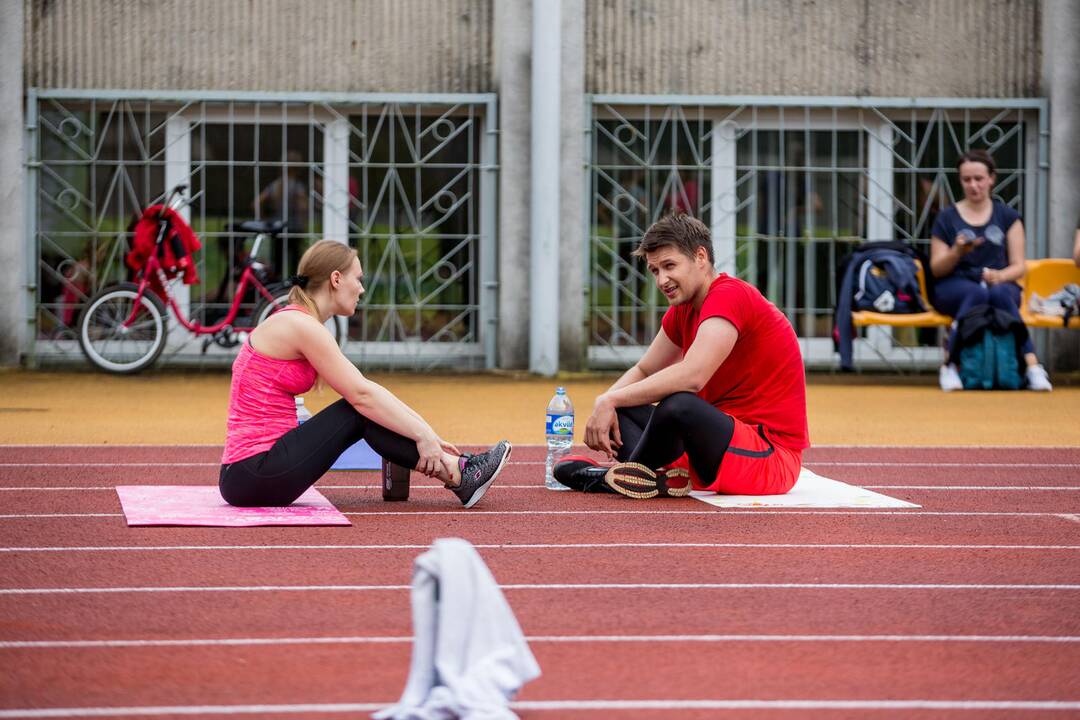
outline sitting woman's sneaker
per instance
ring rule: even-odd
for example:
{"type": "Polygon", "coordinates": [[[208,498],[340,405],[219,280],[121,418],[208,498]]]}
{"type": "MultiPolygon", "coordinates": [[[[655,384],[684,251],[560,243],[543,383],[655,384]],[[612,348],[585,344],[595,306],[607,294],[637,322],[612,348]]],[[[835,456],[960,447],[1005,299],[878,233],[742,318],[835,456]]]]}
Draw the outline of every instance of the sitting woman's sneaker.
{"type": "Polygon", "coordinates": [[[1041,364],[1027,366],[1026,372],[1027,388],[1034,391],[1052,391],[1052,386],[1049,380],[1048,374],[1041,364]]]}
{"type": "Polygon", "coordinates": [[[656,497],[683,497],[688,495],[692,489],[688,471],[684,468],[677,467],[654,470],[635,462],[616,463],[606,471],[605,483],[616,492],[625,496],[637,499],[646,499],[656,497]]]}
{"type": "Polygon", "coordinates": [[[471,508],[480,500],[497,477],[510,457],[512,445],[506,440],[500,442],[486,452],[473,455],[462,454],[461,459],[461,480],[458,486],[450,489],[461,501],[465,508],[471,508]]]}
{"type": "Polygon", "coordinates": [[[946,392],[957,390],[963,390],[963,384],[960,378],[957,368],[953,363],[941,366],[939,373],[939,383],[942,390],[946,392]]]}

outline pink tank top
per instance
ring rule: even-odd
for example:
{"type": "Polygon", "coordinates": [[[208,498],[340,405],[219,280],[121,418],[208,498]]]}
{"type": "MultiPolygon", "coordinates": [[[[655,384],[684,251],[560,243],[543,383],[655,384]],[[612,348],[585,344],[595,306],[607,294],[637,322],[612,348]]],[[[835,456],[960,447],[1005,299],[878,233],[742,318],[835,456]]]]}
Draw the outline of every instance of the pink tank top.
{"type": "MultiPolygon", "coordinates": [[[[244,343],[232,366],[232,374],[225,446],[221,462],[228,465],[268,450],[283,435],[297,426],[297,420],[294,396],[307,392],[314,384],[318,373],[305,358],[289,360],[274,359],[261,354],[252,347],[248,338],[244,343]]],[[[302,307],[289,306],[282,309],[306,312],[302,307]]]]}

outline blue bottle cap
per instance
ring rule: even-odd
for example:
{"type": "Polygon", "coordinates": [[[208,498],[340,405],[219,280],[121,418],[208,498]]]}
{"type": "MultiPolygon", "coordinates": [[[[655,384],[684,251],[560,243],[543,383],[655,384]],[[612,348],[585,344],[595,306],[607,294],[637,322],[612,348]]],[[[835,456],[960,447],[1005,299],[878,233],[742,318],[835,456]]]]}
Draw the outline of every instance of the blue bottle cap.
{"type": "Polygon", "coordinates": [[[565,394],[565,388],[560,386],[556,388],[556,394],[562,395],[565,394]]]}

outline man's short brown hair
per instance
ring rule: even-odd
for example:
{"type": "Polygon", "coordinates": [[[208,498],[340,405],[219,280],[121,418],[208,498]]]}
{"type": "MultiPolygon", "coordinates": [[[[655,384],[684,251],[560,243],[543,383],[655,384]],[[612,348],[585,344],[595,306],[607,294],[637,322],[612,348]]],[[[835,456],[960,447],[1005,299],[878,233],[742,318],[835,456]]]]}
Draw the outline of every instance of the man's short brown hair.
{"type": "Polygon", "coordinates": [[[633,256],[644,257],[646,253],[652,252],[666,246],[673,247],[690,258],[694,258],[699,247],[705,248],[710,264],[715,264],[713,249],[709,229],[704,223],[690,215],[683,213],[674,213],[663,217],[649,227],[639,245],[633,252],[633,256]]]}

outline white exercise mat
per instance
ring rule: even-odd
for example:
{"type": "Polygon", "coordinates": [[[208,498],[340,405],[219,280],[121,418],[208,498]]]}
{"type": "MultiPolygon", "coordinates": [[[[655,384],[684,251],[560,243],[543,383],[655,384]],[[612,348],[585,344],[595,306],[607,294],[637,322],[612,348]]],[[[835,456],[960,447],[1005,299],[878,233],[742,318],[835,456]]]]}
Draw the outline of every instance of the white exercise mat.
{"type": "Polygon", "coordinates": [[[748,495],[721,495],[709,492],[693,491],[691,496],[716,507],[794,507],[839,508],[861,507],[870,508],[916,508],[920,506],[875,492],[818,475],[803,467],[799,477],[791,491],[783,495],[752,496],[748,495]]]}

